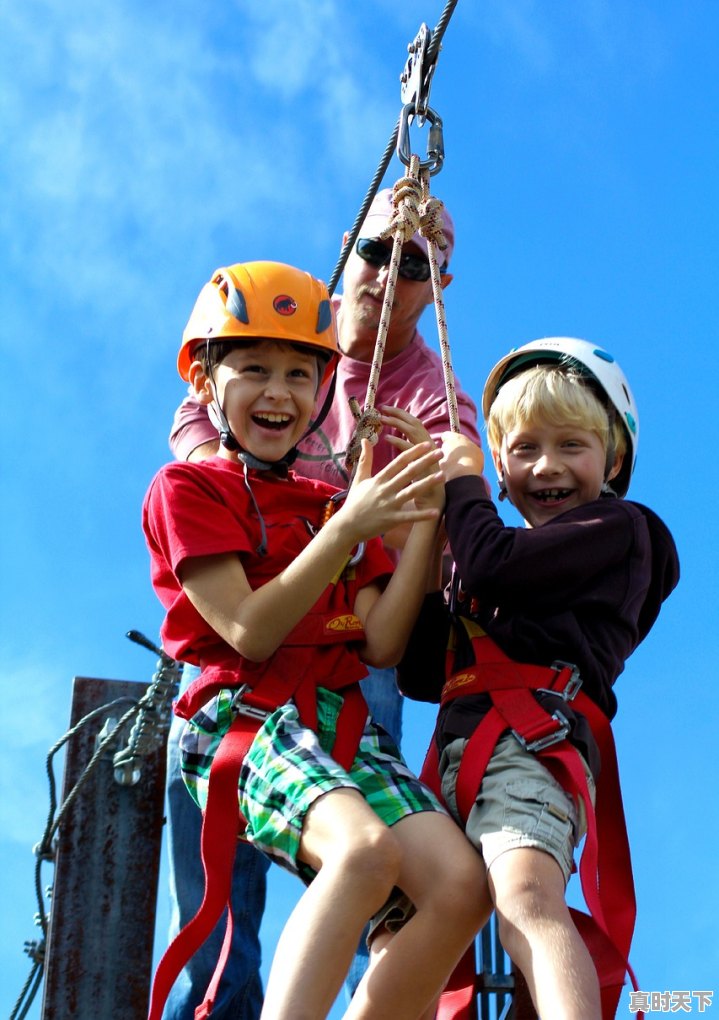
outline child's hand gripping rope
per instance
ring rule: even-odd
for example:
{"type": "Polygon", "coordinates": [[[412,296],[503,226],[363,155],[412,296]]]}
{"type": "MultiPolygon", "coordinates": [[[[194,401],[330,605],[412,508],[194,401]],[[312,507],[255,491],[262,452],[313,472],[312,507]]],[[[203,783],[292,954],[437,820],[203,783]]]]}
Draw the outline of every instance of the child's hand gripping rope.
{"type": "MultiPolygon", "coordinates": [[[[443,475],[437,468],[441,454],[429,437],[416,444],[391,436],[389,440],[395,445],[404,447],[399,455],[375,476],[371,475],[372,463],[372,447],[368,440],[364,439],[354,478],[344,505],[337,516],[343,515],[354,531],[357,542],[381,535],[399,526],[437,519],[443,506],[443,475]]],[[[410,431],[419,438],[413,422],[422,430],[420,423],[405,412],[395,412],[385,417],[385,424],[402,429],[407,436],[410,431]]]]}

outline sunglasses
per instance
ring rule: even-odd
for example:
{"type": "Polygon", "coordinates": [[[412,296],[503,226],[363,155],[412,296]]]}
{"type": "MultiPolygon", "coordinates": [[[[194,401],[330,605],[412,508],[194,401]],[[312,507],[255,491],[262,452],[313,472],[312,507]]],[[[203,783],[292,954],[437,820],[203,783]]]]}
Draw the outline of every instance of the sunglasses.
{"type": "MultiPolygon", "coordinates": [[[[390,262],[392,249],[377,239],[367,238],[360,238],[356,245],[356,251],[360,258],[369,264],[378,267],[386,265],[390,262]]],[[[425,282],[430,279],[431,272],[429,262],[423,257],[414,253],[406,252],[401,255],[398,272],[403,278],[417,282],[425,282]]],[[[439,271],[444,272],[444,266],[439,271]]]]}

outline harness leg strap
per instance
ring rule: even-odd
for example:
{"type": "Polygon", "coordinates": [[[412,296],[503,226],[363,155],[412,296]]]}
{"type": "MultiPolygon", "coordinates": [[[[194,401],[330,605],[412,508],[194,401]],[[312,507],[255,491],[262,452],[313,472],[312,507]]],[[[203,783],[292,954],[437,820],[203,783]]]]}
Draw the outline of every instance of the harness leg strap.
{"type": "MultiPolygon", "coordinates": [[[[209,937],[230,899],[231,879],[237,841],[242,829],[241,817],[237,803],[237,790],[241,765],[257,730],[257,721],[239,715],[220,743],[210,771],[207,805],[204,812],[201,839],[202,860],[205,877],[205,891],[202,903],[192,920],[178,933],[159,962],[154,978],[148,1020],[160,1020],[169,993],[178,975],[195,951],[209,937]],[[227,805],[234,805],[234,810],[227,810],[227,805]]],[[[206,1011],[200,1016],[208,1016],[216,993],[221,968],[211,981],[208,997],[198,1011],[207,1005],[206,1011]]],[[[232,922],[230,913],[221,962],[223,967],[229,948],[232,922]]]]}
{"type": "MultiPolygon", "coordinates": [[[[530,740],[537,739],[537,755],[569,795],[584,801],[588,829],[580,865],[583,894],[592,916],[571,909],[572,917],[594,960],[600,979],[603,1019],[615,1017],[624,977],[628,973],[635,990],[638,986],[628,961],[636,910],[629,848],[624,818],[614,744],[609,723],[593,702],[580,692],[576,700],[577,708],[587,717],[601,753],[602,771],[597,787],[596,809],[592,806],[584,771],[578,752],[564,737],[561,724],[539,706],[529,689],[490,689],[494,704],[468,742],[456,783],[457,807],[465,822],[474,804],[490,757],[502,733],[512,730],[530,740]],[[556,742],[552,742],[552,728],[556,729],[556,742]]],[[[466,1006],[453,997],[441,1002],[438,1016],[445,1020],[470,1016],[466,1006]]],[[[433,740],[423,770],[423,778],[438,793],[436,744],[433,740]]]]}

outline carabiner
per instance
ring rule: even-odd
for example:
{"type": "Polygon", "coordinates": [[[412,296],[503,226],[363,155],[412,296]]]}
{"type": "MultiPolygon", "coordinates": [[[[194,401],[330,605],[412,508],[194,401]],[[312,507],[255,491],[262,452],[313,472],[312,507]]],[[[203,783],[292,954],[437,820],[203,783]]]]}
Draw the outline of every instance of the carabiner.
{"type": "MultiPolygon", "coordinates": [[[[424,114],[425,119],[430,122],[430,128],[427,145],[427,159],[420,161],[419,170],[428,169],[431,177],[442,169],[444,158],[443,125],[440,116],[432,109],[427,107],[424,114]]],[[[397,143],[397,155],[403,164],[409,167],[412,154],[409,137],[409,128],[410,120],[416,116],[416,108],[415,103],[408,103],[403,107],[400,118],[397,143]]]]}

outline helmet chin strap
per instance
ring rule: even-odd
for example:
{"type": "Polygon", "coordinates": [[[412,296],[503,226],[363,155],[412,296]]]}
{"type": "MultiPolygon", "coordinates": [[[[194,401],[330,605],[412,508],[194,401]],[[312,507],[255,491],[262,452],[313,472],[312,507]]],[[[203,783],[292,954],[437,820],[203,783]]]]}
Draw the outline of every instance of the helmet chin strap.
{"type": "Polygon", "coordinates": [[[508,500],[511,504],[505,480],[505,469],[503,464],[500,460],[501,466],[501,471],[497,468],[498,483],[499,487],[498,498],[499,501],[503,501],[508,500]]]}

